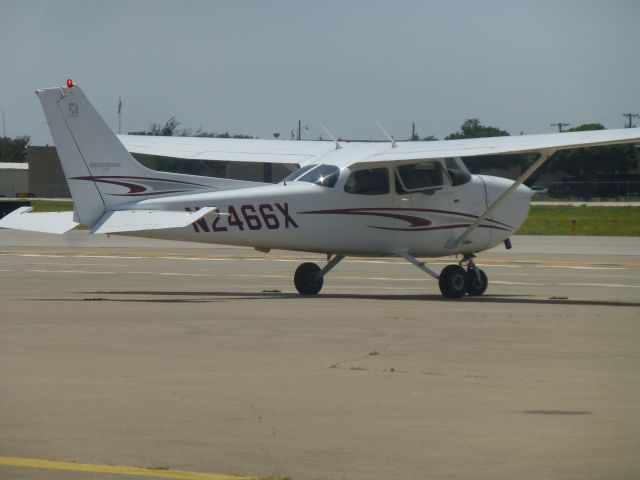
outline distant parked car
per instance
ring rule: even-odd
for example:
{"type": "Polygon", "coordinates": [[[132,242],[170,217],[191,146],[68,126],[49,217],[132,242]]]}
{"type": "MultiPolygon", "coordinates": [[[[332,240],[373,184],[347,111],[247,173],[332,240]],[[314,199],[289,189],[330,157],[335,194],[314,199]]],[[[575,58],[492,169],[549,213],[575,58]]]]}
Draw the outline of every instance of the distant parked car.
{"type": "Polygon", "coordinates": [[[572,187],[568,185],[564,185],[560,184],[561,185],[555,185],[550,187],[547,191],[548,194],[552,196],[556,196],[560,197],[565,196],[569,196],[573,195],[572,187]]]}
{"type": "Polygon", "coordinates": [[[530,187],[534,195],[541,195],[549,193],[547,188],[535,185],[534,185],[530,187]]]}

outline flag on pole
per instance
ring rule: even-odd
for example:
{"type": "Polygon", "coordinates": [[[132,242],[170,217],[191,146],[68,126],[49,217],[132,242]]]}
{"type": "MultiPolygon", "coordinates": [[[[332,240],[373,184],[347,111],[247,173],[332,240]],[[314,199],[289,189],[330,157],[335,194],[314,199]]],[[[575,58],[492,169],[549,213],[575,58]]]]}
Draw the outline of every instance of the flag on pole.
{"type": "Polygon", "coordinates": [[[122,104],[121,97],[119,97],[119,101],[117,109],[117,113],[120,114],[121,114],[122,104]]]}

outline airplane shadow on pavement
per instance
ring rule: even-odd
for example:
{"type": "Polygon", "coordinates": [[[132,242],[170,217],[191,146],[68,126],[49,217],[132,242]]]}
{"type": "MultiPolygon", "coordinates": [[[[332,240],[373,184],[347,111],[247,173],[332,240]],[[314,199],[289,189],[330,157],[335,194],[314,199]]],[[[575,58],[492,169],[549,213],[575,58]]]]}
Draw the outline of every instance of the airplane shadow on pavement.
{"type": "Polygon", "coordinates": [[[447,299],[438,294],[419,294],[415,295],[397,294],[382,295],[376,294],[321,294],[310,296],[303,296],[296,293],[276,292],[232,292],[186,291],[130,290],[122,291],[113,290],[109,291],[77,292],[86,295],[101,295],[101,297],[88,297],[79,300],[87,301],[146,302],[187,303],[195,303],[211,301],[228,301],[236,299],[245,300],[249,299],[258,300],[275,299],[309,301],[326,299],[401,301],[460,302],[503,304],[552,305],[583,306],[628,307],[640,307],[640,302],[634,302],[614,300],[604,300],[549,298],[534,298],[524,295],[498,295],[466,296],[461,299],[447,299]],[[116,298],[102,297],[102,295],[127,296],[148,296],[151,298],[116,298]],[[172,297],[170,298],[155,298],[153,297],[172,297]]]}

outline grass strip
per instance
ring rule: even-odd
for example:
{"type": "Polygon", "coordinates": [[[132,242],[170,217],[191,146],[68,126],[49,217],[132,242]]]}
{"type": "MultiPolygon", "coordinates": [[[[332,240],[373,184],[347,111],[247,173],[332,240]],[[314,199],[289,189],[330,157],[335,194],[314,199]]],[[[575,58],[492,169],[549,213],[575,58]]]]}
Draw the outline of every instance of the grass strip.
{"type": "Polygon", "coordinates": [[[530,208],[530,212],[525,222],[516,233],[526,235],[556,235],[599,236],[640,236],[640,207],[618,206],[609,207],[591,206],[549,206],[535,205],[530,208]]]}
{"type": "Polygon", "coordinates": [[[73,210],[73,201],[69,200],[32,200],[31,203],[34,212],[47,212],[64,211],[68,211],[73,210]]]}

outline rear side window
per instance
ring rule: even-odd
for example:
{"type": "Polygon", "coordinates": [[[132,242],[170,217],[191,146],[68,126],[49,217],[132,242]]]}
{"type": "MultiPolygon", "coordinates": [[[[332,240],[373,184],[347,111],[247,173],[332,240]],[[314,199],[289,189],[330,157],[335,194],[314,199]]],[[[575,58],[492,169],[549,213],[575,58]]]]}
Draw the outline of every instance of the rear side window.
{"type": "Polygon", "coordinates": [[[397,174],[397,179],[396,186],[399,193],[409,193],[440,188],[444,185],[444,171],[439,161],[437,161],[398,166],[396,170],[397,174]]]}
{"type": "Polygon", "coordinates": [[[387,168],[369,169],[359,170],[352,173],[347,180],[344,190],[348,193],[366,195],[373,195],[388,194],[390,190],[389,183],[389,176],[387,168]]]}

